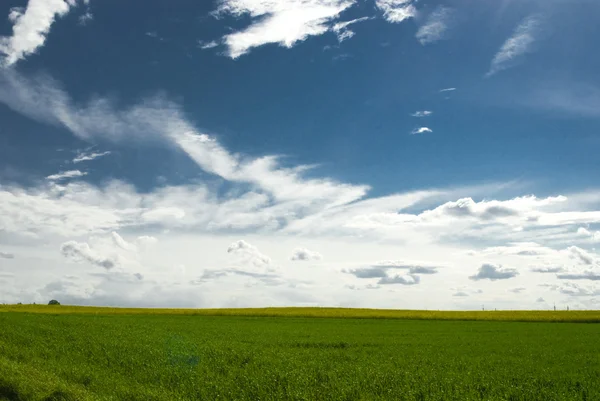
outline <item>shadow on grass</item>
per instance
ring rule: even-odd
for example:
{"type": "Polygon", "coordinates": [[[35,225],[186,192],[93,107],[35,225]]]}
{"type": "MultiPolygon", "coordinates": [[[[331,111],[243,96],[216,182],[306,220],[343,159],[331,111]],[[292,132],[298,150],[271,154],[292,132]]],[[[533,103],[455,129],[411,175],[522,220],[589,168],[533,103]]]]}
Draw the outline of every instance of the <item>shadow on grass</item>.
{"type": "Polygon", "coordinates": [[[42,400],[45,401],[77,401],[77,397],[73,395],[63,391],[57,390],[59,391],[55,391],[51,394],[42,400]]]}
{"type": "Polygon", "coordinates": [[[7,401],[21,401],[25,399],[20,396],[14,385],[11,385],[7,383],[1,382],[0,383],[0,400],[7,401]]]}

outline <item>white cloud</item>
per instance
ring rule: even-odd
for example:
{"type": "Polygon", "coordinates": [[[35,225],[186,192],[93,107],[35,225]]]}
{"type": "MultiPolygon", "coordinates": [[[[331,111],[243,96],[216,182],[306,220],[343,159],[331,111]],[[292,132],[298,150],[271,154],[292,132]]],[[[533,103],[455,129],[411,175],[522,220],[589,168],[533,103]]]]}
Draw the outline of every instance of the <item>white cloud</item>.
{"type": "Polygon", "coordinates": [[[230,15],[237,17],[248,15],[252,20],[251,25],[242,30],[224,36],[223,41],[228,48],[228,55],[232,58],[236,58],[259,46],[275,43],[285,47],[290,48],[300,41],[304,41],[310,36],[320,35],[330,30],[329,22],[338,17],[345,10],[354,4],[356,0],[221,0],[217,15],[230,15]]]}
{"type": "Polygon", "coordinates": [[[421,26],[416,34],[416,37],[422,45],[430,44],[445,38],[445,36],[454,17],[454,10],[450,8],[442,6],[438,6],[427,18],[424,25],[421,26]]]}
{"type": "Polygon", "coordinates": [[[64,16],[75,4],[75,0],[29,0],[27,6],[24,10],[16,8],[11,9],[9,16],[10,21],[14,23],[12,36],[8,37],[0,37],[0,54],[4,55],[4,64],[9,66],[15,63],[29,55],[35,53],[39,48],[43,46],[52,25],[57,17],[64,16]]]}
{"type": "Polygon", "coordinates": [[[68,170],[70,171],[59,172],[61,173],[51,175],[46,177],[47,180],[52,181],[59,181],[70,178],[74,178],[81,177],[87,175],[87,173],[79,171],[80,170],[68,170]]]}
{"type": "Polygon", "coordinates": [[[517,288],[512,288],[508,290],[508,291],[512,292],[516,294],[519,294],[527,290],[526,289],[525,287],[515,287],[517,288]]]}
{"type": "Polygon", "coordinates": [[[78,23],[83,26],[87,25],[87,24],[94,19],[93,14],[88,10],[85,14],[81,15],[78,19],[78,23]]]}
{"type": "Polygon", "coordinates": [[[220,45],[219,44],[218,42],[213,40],[214,41],[203,42],[205,41],[198,41],[198,46],[202,49],[211,49],[216,47],[220,45]]]}
{"type": "Polygon", "coordinates": [[[570,256],[574,259],[585,265],[598,265],[599,263],[595,256],[591,254],[585,250],[576,246],[572,246],[567,249],[570,253],[570,256]]]}
{"type": "Polygon", "coordinates": [[[376,5],[383,13],[385,19],[389,22],[394,23],[398,23],[403,21],[407,19],[415,17],[417,14],[416,8],[412,5],[413,1],[411,0],[375,0],[376,5]]]}
{"type": "Polygon", "coordinates": [[[432,133],[433,131],[433,130],[427,127],[421,127],[414,129],[411,133],[411,135],[414,135],[426,133],[432,133]]]}
{"type": "Polygon", "coordinates": [[[359,279],[371,279],[378,278],[377,285],[384,285],[397,284],[408,285],[418,285],[421,281],[421,274],[431,275],[438,273],[438,267],[432,265],[427,263],[417,262],[411,262],[388,260],[383,260],[375,263],[368,267],[361,267],[350,269],[344,269],[343,272],[350,274],[359,279]],[[397,270],[408,270],[408,274],[392,274],[397,270]]]}
{"type": "Polygon", "coordinates": [[[579,274],[575,273],[559,274],[557,276],[558,279],[569,280],[585,280],[600,281],[600,272],[587,271],[579,274]]]}
{"type": "Polygon", "coordinates": [[[583,227],[579,227],[577,231],[577,234],[588,239],[592,242],[600,242],[600,231],[591,231],[583,227]]]}
{"type": "Polygon", "coordinates": [[[456,89],[458,88],[451,87],[447,88],[446,88],[439,90],[440,93],[454,91],[458,90],[456,89]]]}
{"type": "Polygon", "coordinates": [[[109,270],[116,266],[116,261],[99,255],[96,252],[90,248],[89,244],[84,242],[69,241],[61,244],[60,250],[64,257],[78,261],[85,261],[92,264],[109,270]]]}
{"type": "Polygon", "coordinates": [[[242,263],[251,264],[256,267],[261,268],[268,268],[269,270],[273,270],[271,266],[272,262],[271,258],[266,255],[262,253],[254,246],[250,244],[243,240],[238,240],[230,245],[227,250],[228,253],[240,256],[240,260],[242,263]]]}
{"type": "Polygon", "coordinates": [[[111,234],[112,239],[117,246],[124,250],[129,251],[137,251],[137,249],[136,245],[128,242],[120,235],[116,232],[112,231],[111,234]]]}
{"type": "Polygon", "coordinates": [[[354,36],[354,32],[348,29],[348,25],[349,26],[353,24],[371,19],[373,19],[369,17],[363,17],[348,21],[340,22],[333,25],[332,30],[337,36],[339,43],[354,36]]]}
{"type": "Polygon", "coordinates": [[[144,235],[140,236],[136,239],[136,243],[140,246],[144,247],[148,247],[158,243],[158,239],[156,237],[144,235]]]}
{"type": "Polygon", "coordinates": [[[503,268],[502,266],[490,264],[483,264],[479,269],[476,275],[471,276],[468,278],[475,281],[484,280],[492,280],[490,281],[510,279],[515,277],[519,274],[516,269],[510,268],[503,268]]]}
{"type": "Polygon", "coordinates": [[[104,156],[110,155],[111,153],[110,151],[107,151],[103,152],[89,152],[91,153],[83,152],[79,153],[72,161],[74,163],[78,163],[86,161],[91,161],[104,156]]]}
{"type": "Polygon", "coordinates": [[[544,298],[540,297],[535,301],[538,303],[544,303],[546,302],[544,298]]]}
{"type": "Polygon", "coordinates": [[[420,277],[416,275],[412,275],[404,275],[403,276],[397,275],[389,277],[382,277],[376,284],[383,285],[399,284],[404,285],[416,285],[420,283],[420,277]]]}
{"type": "Polygon", "coordinates": [[[514,65],[515,61],[522,56],[532,51],[532,48],[536,40],[536,36],[539,32],[541,25],[541,18],[537,15],[533,15],[523,20],[515,30],[510,38],[506,40],[492,60],[490,69],[486,75],[488,77],[493,75],[514,65]]]}
{"type": "Polygon", "coordinates": [[[540,273],[560,273],[565,271],[565,268],[560,266],[554,267],[548,266],[544,266],[542,267],[537,267],[531,268],[532,273],[533,272],[540,273]]]}
{"type": "MultiPolygon", "coordinates": [[[[56,280],[55,272],[73,273],[74,266],[62,262],[56,249],[68,239],[76,242],[66,249],[69,257],[96,265],[116,264],[101,277],[86,278],[82,287],[94,290],[71,300],[83,303],[145,305],[155,302],[163,306],[296,305],[308,303],[326,305],[382,306],[397,305],[396,287],[387,284],[420,285],[401,289],[411,294],[402,300],[401,307],[476,308],[475,301],[510,307],[530,307],[539,294],[532,292],[523,297],[509,293],[501,280],[479,297],[432,299],[426,294],[469,283],[470,267],[486,263],[516,267],[525,279],[535,283],[550,276],[530,272],[531,267],[568,266],[567,274],[586,275],[594,265],[585,265],[580,253],[568,249],[576,244],[595,260],[599,257],[580,243],[586,239],[577,228],[600,222],[600,193],[571,194],[544,198],[513,195],[523,187],[502,184],[418,191],[368,198],[369,186],[339,182],[313,171],[310,178],[305,174],[311,166],[284,166],[275,155],[252,157],[231,152],[214,137],[202,134],[188,121],[179,106],[163,98],[153,98],[129,107],[116,108],[112,102],[98,97],[92,102],[76,104],[49,79],[28,80],[12,72],[0,75],[0,100],[22,113],[44,122],[65,127],[82,139],[115,142],[133,140],[143,149],[145,140],[162,141],[169,148],[191,158],[200,170],[232,188],[226,195],[206,184],[164,185],[142,193],[130,184],[115,180],[96,185],[82,181],[58,183],[49,180],[27,188],[16,185],[0,185],[0,237],[19,243],[22,249],[9,246],[5,251],[18,252],[19,258],[5,263],[23,284],[15,285],[15,291],[28,291],[28,300],[45,294],[43,288],[56,280]],[[327,249],[327,264],[291,263],[288,251],[301,243],[309,249],[327,249]],[[349,288],[370,289],[368,300],[349,288]],[[152,246],[142,246],[145,237],[160,236],[160,242],[149,240],[152,246]],[[434,258],[428,262],[415,262],[425,254],[434,258]],[[174,274],[175,266],[185,266],[185,273],[174,274]],[[201,277],[201,283],[189,284],[191,277],[201,277]],[[229,256],[222,250],[233,243],[229,256]],[[158,294],[151,303],[143,297],[158,294]],[[19,278],[22,270],[32,279],[19,278]],[[49,267],[44,270],[31,270],[41,265],[49,267]],[[399,252],[405,260],[395,260],[399,252]],[[248,242],[236,241],[242,235],[248,242]]],[[[2,295],[3,299],[26,299],[25,295],[2,295]]],[[[460,287],[452,292],[474,293],[460,287]]]]}
{"type": "Polygon", "coordinates": [[[422,111],[417,111],[414,113],[410,115],[414,117],[420,117],[418,118],[425,117],[426,117],[434,113],[431,111],[426,110],[422,111]]]}
{"type": "Polygon", "coordinates": [[[0,252],[0,258],[5,259],[14,259],[14,254],[10,253],[0,252]]]}
{"type": "Polygon", "coordinates": [[[563,294],[576,297],[585,297],[600,296],[600,287],[596,286],[585,286],[568,282],[566,282],[559,285],[553,285],[549,287],[553,290],[557,291],[563,294]]]}
{"type": "Polygon", "coordinates": [[[311,251],[305,248],[295,248],[290,259],[290,260],[295,261],[317,261],[322,259],[322,255],[320,253],[311,251]]]}

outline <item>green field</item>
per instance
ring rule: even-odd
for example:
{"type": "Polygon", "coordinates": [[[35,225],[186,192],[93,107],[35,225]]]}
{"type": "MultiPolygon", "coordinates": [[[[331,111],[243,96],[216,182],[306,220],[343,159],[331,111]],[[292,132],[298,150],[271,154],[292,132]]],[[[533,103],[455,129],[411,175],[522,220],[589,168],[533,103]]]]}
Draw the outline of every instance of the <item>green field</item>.
{"type": "Polygon", "coordinates": [[[600,324],[541,322],[575,320],[591,322],[598,321],[598,312],[572,312],[568,315],[557,312],[469,312],[465,313],[351,310],[337,309],[270,309],[233,311],[148,310],[0,305],[0,349],[0,400],[364,400],[600,400],[600,324]],[[510,315],[515,320],[533,320],[537,322],[492,321],[510,315]]]}

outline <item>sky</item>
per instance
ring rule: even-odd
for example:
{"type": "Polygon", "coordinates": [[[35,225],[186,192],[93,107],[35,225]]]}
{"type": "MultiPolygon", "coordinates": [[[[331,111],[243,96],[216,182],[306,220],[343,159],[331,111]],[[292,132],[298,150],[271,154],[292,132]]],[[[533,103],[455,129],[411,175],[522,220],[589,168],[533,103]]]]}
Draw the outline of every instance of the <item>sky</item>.
{"type": "Polygon", "coordinates": [[[0,6],[0,303],[45,303],[54,298],[64,304],[155,307],[331,306],[406,309],[599,309],[600,303],[600,56],[598,52],[600,4],[597,0],[220,0],[206,1],[126,0],[4,0],[0,6]]]}

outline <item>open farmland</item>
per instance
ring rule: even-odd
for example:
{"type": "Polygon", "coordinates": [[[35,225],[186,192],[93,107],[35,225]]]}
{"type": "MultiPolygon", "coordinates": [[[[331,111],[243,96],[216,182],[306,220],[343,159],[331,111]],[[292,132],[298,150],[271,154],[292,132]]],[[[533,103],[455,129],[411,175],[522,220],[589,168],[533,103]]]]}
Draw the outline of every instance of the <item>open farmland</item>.
{"type": "Polygon", "coordinates": [[[600,400],[600,324],[542,322],[563,320],[598,321],[598,312],[464,312],[382,311],[304,308],[243,310],[158,310],[25,306],[3,306],[0,315],[0,399],[11,400],[282,400],[441,400],[600,400]],[[520,321],[493,321],[508,316],[520,321]]]}

